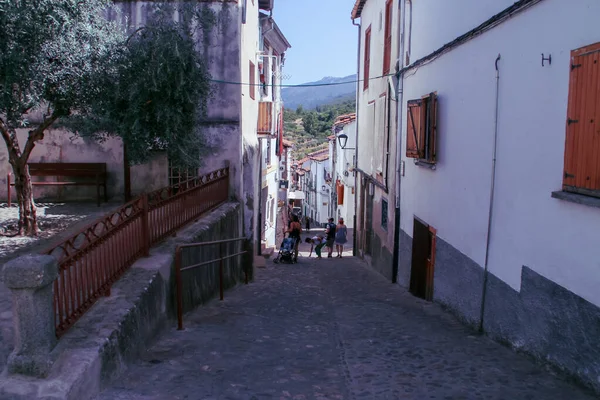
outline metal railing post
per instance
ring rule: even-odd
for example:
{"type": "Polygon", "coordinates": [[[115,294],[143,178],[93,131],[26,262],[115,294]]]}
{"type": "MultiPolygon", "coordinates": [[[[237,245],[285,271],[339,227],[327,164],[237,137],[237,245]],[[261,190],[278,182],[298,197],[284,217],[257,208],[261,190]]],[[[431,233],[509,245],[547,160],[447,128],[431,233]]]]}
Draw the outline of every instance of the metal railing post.
{"type": "Polygon", "coordinates": [[[11,176],[10,171],[7,175],[7,196],[8,196],[7,200],[7,204],[10,209],[11,205],[11,176]]]}
{"type": "Polygon", "coordinates": [[[150,244],[151,239],[151,235],[149,231],[149,204],[148,195],[144,194],[142,197],[142,229],[143,251],[143,256],[148,258],[149,254],[150,244]]]}
{"type": "Polygon", "coordinates": [[[178,330],[183,330],[183,312],[182,287],[181,260],[181,255],[182,249],[179,247],[177,247],[175,257],[176,289],[177,314],[178,324],[178,330]]]}
{"type": "Polygon", "coordinates": [[[224,298],[223,283],[223,261],[224,263],[223,256],[223,244],[222,242],[219,246],[219,254],[220,259],[219,266],[219,278],[220,294],[220,298],[221,302],[224,298]]]}

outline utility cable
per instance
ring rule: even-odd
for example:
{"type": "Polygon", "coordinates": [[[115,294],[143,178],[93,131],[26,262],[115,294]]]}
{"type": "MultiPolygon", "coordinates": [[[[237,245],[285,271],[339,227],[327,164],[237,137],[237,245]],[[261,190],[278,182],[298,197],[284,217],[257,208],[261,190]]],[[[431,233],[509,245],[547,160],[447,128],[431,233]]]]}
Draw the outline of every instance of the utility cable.
{"type": "MultiPolygon", "coordinates": [[[[315,87],[328,86],[332,86],[348,84],[353,83],[363,82],[366,80],[360,79],[355,80],[333,83],[325,83],[317,84],[319,83],[309,84],[300,84],[296,85],[286,84],[274,84],[254,83],[250,83],[230,81],[214,79],[210,79],[211,82],[219,83],[236,85],[259,86],[271,86],[289,88],[315,87]]],[[[368,80],[380,79],[385,77],[394,76],[394,74],[385,74],[377,77],[369,78],[368,80]]]]}

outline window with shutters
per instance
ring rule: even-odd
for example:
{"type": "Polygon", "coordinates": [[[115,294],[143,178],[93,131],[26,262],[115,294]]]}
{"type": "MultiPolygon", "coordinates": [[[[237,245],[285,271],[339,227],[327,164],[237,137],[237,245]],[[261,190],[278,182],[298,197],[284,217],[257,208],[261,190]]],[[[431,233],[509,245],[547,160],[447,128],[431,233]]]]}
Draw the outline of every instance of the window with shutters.
{"type": "Polygon", "coordinates": [[[391,56],[392,32],[393,0],[387,0],[386,4],[385,13],[384,45],[383,73],[384,75],[388,74],[390,70],[391,56]]]}
{"type": "Polygon", "coordinates": [[[371,39],[371,26],[369,26],[365,32],[364,60],[364,65],[363,69],[364,71],[363,82],[364,80],[363,90],[367,89],[369,85],[370,65],[370,61],[371,39]]]}
{"type": "Polygon", "coordinates": [[[413,100],[409,100],[407,104],[407,122],[406,157],[413,158],[434,165],[437,161],[437,155],[436,151],[437,143],[437,114],[438,102],[436,93],[432,93],[419,99],[413,100]]]}
{"type": "Polygon", "coordinates": [[[256,73],[255,68],[255,64],[250,61],[249,64],[249,85],[250,97],[251,99],[255,99],[255,75],[256,73]]]}
{"type": "Polygon", "coordinates": [[[565,151],[563,183],[563,190],[596,197],[600,197],[600,42],[571,52],[570,79],[566,128],[565,151]]]}

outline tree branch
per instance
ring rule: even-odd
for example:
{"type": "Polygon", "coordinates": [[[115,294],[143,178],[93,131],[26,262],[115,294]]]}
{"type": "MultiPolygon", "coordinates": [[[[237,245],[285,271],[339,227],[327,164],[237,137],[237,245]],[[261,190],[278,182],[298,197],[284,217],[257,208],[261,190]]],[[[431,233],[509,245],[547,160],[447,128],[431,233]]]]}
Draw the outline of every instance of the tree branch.
{"type": "Polygon", "coordinates": [[[26,163],[27,162],[32,151],[35,146],[35,142],[42,140],[44,136],[44,131],[54,123],[58,119],[59,115],[54,112],[52,115],[44,119],[42,123],[36,128],[29,131],[29,134],[22,154],[20,158],[22,163],[26,163]]]}

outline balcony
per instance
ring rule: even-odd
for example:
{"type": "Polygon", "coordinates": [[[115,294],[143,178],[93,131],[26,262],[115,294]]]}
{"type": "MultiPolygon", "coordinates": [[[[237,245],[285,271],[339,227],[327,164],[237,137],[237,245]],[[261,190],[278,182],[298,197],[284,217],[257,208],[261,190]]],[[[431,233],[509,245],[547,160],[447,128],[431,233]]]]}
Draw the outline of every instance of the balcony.
{"type": "Polygon", "coordinates": [[[259,102],[259,113],[258,118],[257,133],[260,135],[273,135],[273,102],[259,102]]]}

